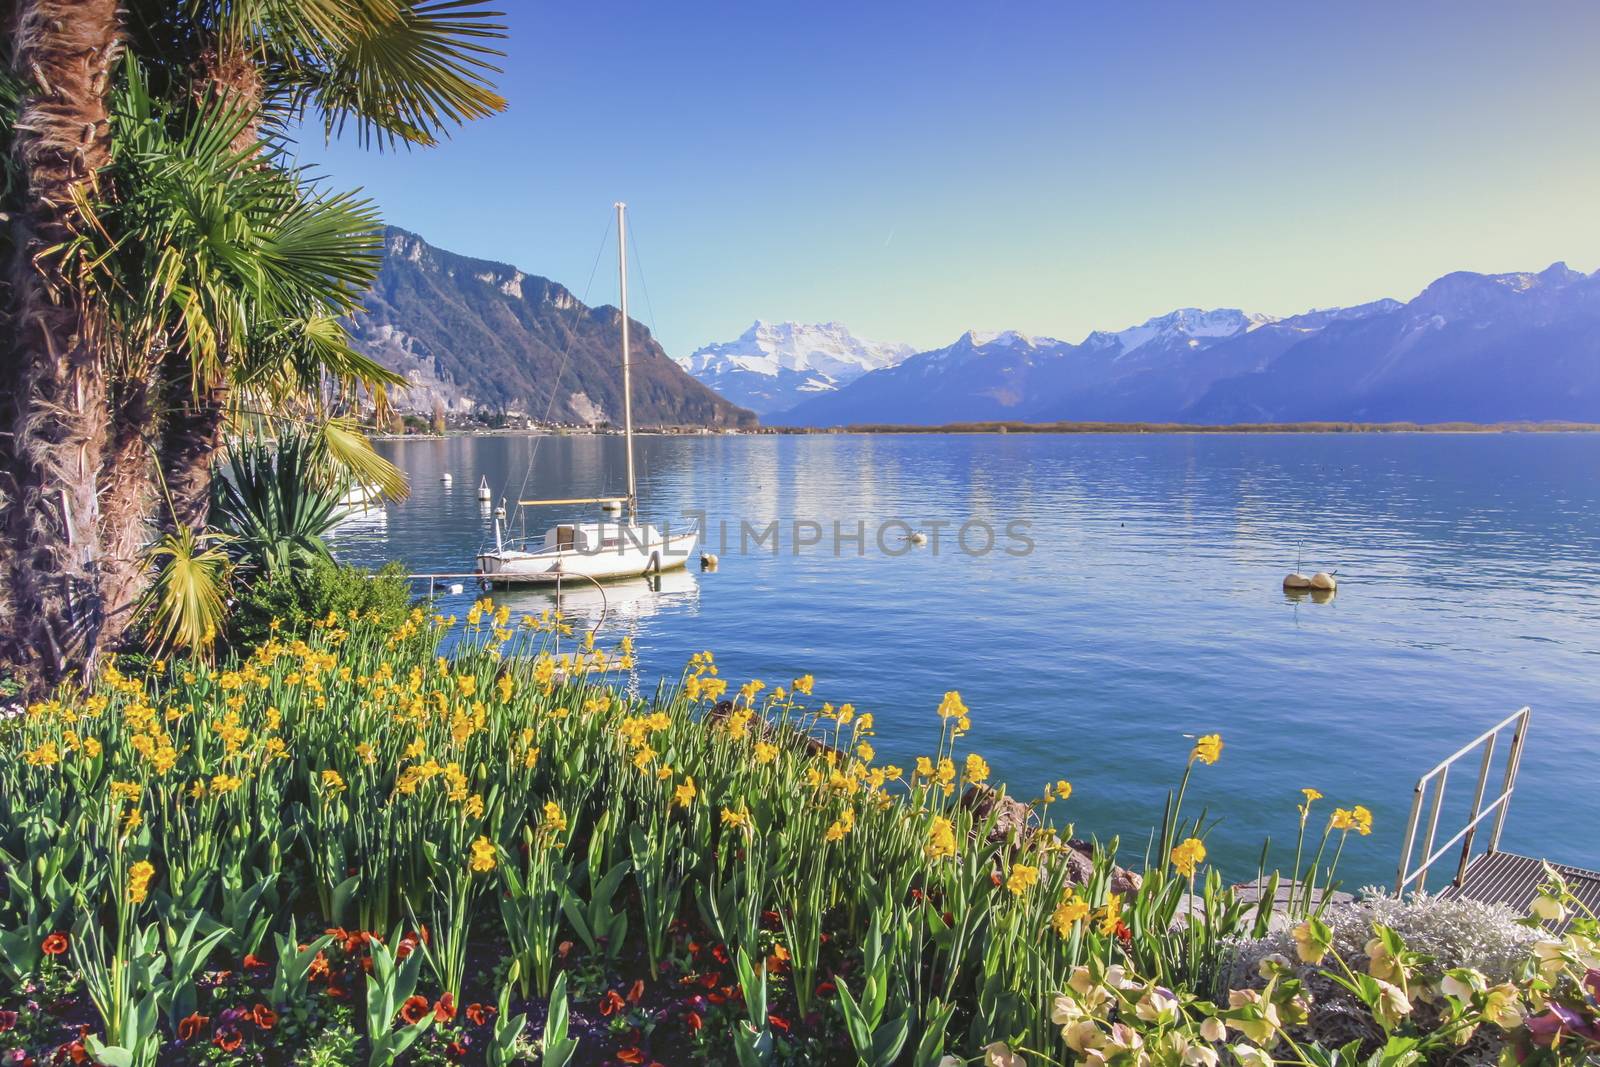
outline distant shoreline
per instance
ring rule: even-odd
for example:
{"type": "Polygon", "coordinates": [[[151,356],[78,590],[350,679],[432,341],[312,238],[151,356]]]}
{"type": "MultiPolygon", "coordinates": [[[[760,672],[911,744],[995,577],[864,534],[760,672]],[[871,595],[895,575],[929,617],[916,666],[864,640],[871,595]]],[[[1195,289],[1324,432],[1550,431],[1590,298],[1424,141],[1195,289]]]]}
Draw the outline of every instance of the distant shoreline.
{"type": "MultiPolygon", "coordinates": [[[[1066,421],[1045,423],[1007,422],[978,422],[931,425],[882,424],[857,424],[841,427],[762,427],[755,429],[721,429],[675,426],[639,427],[635,433],[654,436],[745,436],[901,434],[905,435],[1072,434],[1136,435],[1141,434],[1181,435],[1186,434],[1397,434],[1600,433],[1600,423],[1550,421],[1482,423],[1460,422],[1428,423],[1398,422],[1308,422],[1220,424],[1081,422],[1066,421]]],[[[620,436],[620,429],[540,428],[455,428],[445,433],[371,434],[373,440],[438,440],[450,437],[535,436],[620,436]]]]}
{"type": "Polygon", "coordinates": [[[1600,423],[1562,422],[1510,422],[1488,423],[1455,422],[1433,423],[1395,422],[1304,422],[1215,424],[1092,422],[1063,422],[1043,423],[1009,422],[964,422],[930,426],[891,424],[859,424],[836,428],[794,427],[765,427],[759,432],[781,434],[1212,434],[1381,433],[1600,433],[1600,423]]]}

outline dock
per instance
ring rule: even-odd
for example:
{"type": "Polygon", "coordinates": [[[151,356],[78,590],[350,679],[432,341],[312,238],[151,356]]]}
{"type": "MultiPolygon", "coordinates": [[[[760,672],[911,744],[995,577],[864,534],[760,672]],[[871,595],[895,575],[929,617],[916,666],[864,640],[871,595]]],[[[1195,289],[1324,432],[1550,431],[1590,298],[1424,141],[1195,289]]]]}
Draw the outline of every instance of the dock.
{"type": "Polygon", "coordinates": [[[1600,914],[1600,872],[1501,849],[1501,840],[1509,804],[1514,794],[1531,717],[1531,709],[1525,706],[1489,729],[1426,772],[1416,783],[1394,891],[1397,896],[1426,890],[1428,874],[1445,859],[1453,859],[1455,870],[1452,878],[1436,895],[1505,905],[1519,914],[1526,914],[1548,878],[1546,864],[1566,881],[1569,891],[1590,910],[1600,914]],[[1451,769],[1468,757],[1479,753],[1470,812],[1462,828],[1441,845],[1435,847],[1451,769]],[[1507,740],[1498,791],[1491,799],[1487,795],[1502,737],[1507,740]],[[1488,841],[1483,851],[1475,851],[1479,828],[1488,823],[1488,841]]]}

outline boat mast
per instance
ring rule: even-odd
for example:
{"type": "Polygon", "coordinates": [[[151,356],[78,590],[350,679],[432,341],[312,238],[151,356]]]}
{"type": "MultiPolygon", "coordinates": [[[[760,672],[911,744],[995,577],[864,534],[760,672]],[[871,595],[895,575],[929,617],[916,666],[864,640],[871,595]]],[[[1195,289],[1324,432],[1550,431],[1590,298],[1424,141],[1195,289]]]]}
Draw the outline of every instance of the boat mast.
{"type": "Polygon", "coordinates": [[[630,338],[627,299],[627,269],[626,250],[627,244],[625,202],[615,202],[617,215],[622,353],[622,383],[627,475],[627,500],[629,524],[636,525],[636,489],[631,406],[630,338]]]}

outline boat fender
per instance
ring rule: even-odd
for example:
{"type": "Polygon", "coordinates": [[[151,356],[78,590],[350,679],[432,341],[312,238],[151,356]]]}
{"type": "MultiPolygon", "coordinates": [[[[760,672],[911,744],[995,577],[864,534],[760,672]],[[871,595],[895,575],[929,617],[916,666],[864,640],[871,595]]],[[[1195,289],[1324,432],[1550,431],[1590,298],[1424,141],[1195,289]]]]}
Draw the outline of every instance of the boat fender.
{"type": "Polygon", "coordinates": [[[448,487],[452,484],[453,480],[451,473],[446,472],[441,475],[440,480],[442,484],[448,487]]]}
{"type": "Polygon", "coordinates": [[[1309,578],[1310,587],[1316,590],[1332,591],[1336,589],[1337,584],[1333,574],[1326,572],[1317,572],[1309,578]]]}
{"type": "Polygon", "coordinates": [[[1286,576],[1283,581],[1283,589],[1308,589],[1313,588],[1312,579],[1298,572],[1293,572],[1286,576]]]}
{"type": "Polygon", "coordinates": [[[910,542],[915,545],[921,545],[926,543],[927,539],[926,535],[920,532],[914,532],[907,537],[910,542]]]}
{"type": "Polygon", "coordinates": [[[446,588],[449,595],[461,595],[463,591],[463,587],[462,583],[452,583],[446,588]]]}
{"type": "Polygon", "coordinates": [[[700,563],[703,570],[710,571],[716,571],[718,564],[718,558],[716,554],[707,552],[700,555],[700,563]]]}

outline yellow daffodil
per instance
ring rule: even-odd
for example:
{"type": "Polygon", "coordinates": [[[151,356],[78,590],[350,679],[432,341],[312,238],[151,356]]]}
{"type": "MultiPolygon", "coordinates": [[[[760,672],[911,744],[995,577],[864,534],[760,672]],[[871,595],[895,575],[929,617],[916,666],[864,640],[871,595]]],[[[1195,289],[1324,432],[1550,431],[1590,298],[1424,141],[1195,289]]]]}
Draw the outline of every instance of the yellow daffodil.
{"type": "Polygon", "coordinates": [[[1197,761],[1209,765],[1214,764],[1220,756],[1223,746],[1223,742],[1219,734],[1207,734],[1198,738],[1191,752],[1190,763],[1197,761]]]}
{"type": "Polygon", "coordinates": [[[1091,910],[1089,904],[1071,890],[1065,893],[1052,913],[1050,922],[1052,927],[1060,937],[1064,939],[1070,936],[1076,924],[1088,916],[1091,910]]]}
{"type": "Polygon", "coordinates": [[[956,841],[953,822],[946,817],[936,816],[932,822],[927,843],[924,850],[927,857],[935,861],[955,856],[956,852],[956,841]]]}
{"type": "Polygon", "coordinates": [[[1008,877],[1005,884],[1006,889],[1015,896],[1022,896],[1037,883],[1040,868],[1019,863],[1013,863],[1008,877]]]}
{"type": "Polygon", "coordinates": [[[1206,850],[1203,842],[1196,838],[1189,838],[1175,846],[1171,851],[1170,858],[1174,867],[1180,875],[1186,878],[1193,878],[1199,864],[1205,860],[1206,850]]]}
{"type": "Polygon", "coordinates": [[[154,866],[148,861],[142,861],[134,863],[129,869],[127,890],[129,900],[135,904],[143,903],[147,898],[149,886],[155,872],[154,866]]]}

